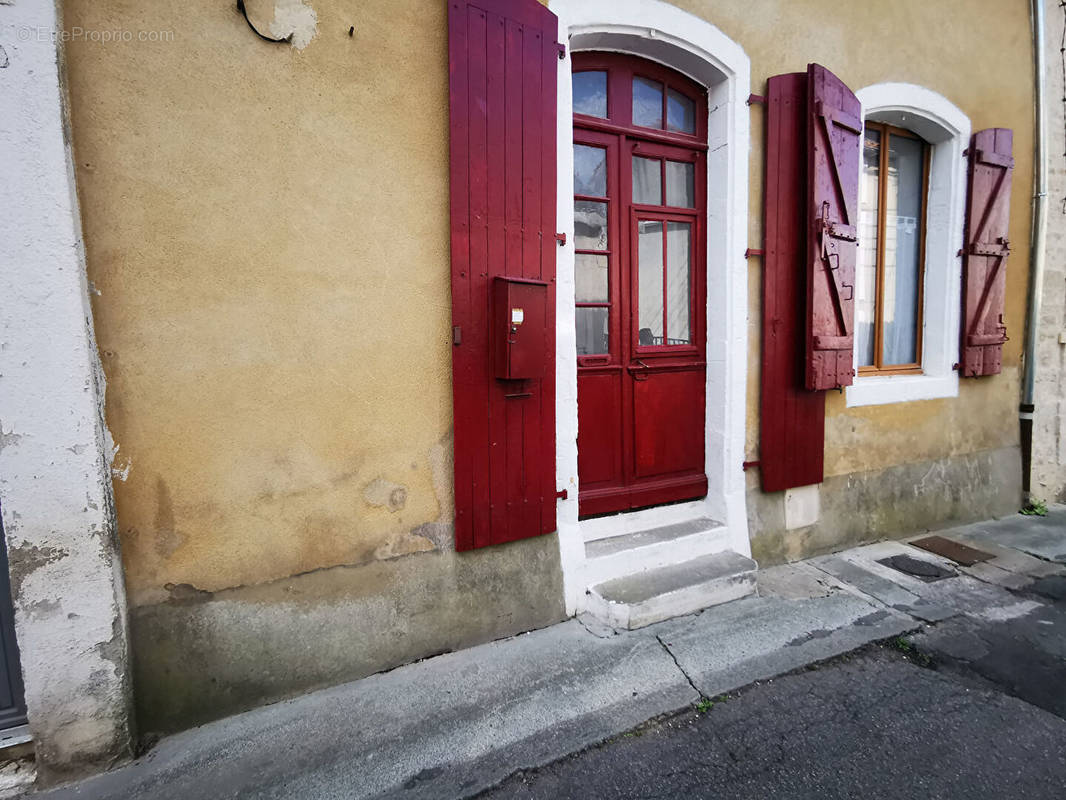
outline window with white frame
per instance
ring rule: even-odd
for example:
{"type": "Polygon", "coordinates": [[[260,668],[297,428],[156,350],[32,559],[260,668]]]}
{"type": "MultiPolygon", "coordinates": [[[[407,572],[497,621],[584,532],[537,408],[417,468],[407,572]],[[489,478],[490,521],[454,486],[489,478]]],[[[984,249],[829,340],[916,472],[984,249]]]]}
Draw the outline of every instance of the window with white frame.
{"type": "Polygon", "coordinates": [[[958,358],[962,236],[965,201],[966,162],[963,154],[970,136],[969,118],[944,97],[923,87],[894,83],[869,86],[856,93],[863,106],[864,128],[860,183],[860,244],[857,266],[854,340],[856,379],[846,392],[849,407],[955,396],[958,392],[958,377],[953,367],[958,358]]]}

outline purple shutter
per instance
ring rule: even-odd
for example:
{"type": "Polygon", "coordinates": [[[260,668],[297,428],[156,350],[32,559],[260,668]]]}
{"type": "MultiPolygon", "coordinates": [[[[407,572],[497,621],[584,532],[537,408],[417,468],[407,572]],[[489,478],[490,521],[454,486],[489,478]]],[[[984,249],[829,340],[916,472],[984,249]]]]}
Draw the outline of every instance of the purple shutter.
{"type": "Polygon", "coordinates": [[[854,285],[857,249],[858,180],[861,151],[861,104],[848,87],[824,67],[812,63],[808,68],[808,148],[807,257],[808,261],[806,355],[806,387],[811,390],[839,388],[853,383],[853,362],[854,285]]]}
{"type": "Polygon", "coordinates": [[[1002,346],[1007,340],[1003,317],[1005,300],[1006,262],[1009,251],[1008,231],[1011,182],[1014,163],[1012,156],[1012,130],[997,128],[980,131],[973,136],[969,150],[970,169],[963,274],[963,296],[960,368],[963,378],[997,374],[1001,371],[1002,346]]]}

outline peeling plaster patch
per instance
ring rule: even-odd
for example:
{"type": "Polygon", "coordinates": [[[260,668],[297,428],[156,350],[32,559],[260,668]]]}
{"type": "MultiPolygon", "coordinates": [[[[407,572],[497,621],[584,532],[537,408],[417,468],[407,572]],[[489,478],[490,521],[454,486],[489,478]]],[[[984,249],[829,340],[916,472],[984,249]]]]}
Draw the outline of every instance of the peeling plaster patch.
{"type": "Polygon", "coordinates": [[[412,535],[423,537],[433,543],[436,549],[447,552],[454,549],[454,529],[451,523],[432,522],[417,526],[411,531],[412,535]]]}
{"type": "MultiPolygon", "coordinates": [[[[36,778],[37,769],[34,759],[28,757],[8,762],[0,768],[0,797],[14,797],[30,791],[36,778]]],[[[0,0],[0,4],[6,4],[9,0],[0,0]]]]}
{"type": "Polygon", "coordinates": [[[170,594],[170,602],[181,605],[205,602],[213,598],[213,593],[199,588],[187,583],[176,584],[168,583],[163,586],[170,594]]]}
{"type": "MultiPolygon", "coordinates": [[[[125,482],[129,476],[132,464],[132,459],[128,457],[123,465],[115,466],[115,459],[121,446],[116,444],[111,451],[111,473],[113,478],[125,482]]],[[[109,432],[107,437],[110,438],[109,432]]]]}
{"type": "Polygon", "coordinates": [[[367,485],[364,491],[364,498],[371,506],[386,507],[394,513],[402,509],[406,505],[407,493],[406,487],[393,483],[382,478],[377,478],[367,485]]]}
{"type": "Polygon", "coordinates": [[[386,560],[416,553],[431,551],[436,549],[433,542],[424,537],[412,532],[397,537],[378,547],[373,553],[376,560],[386,560]]]}
{"type": "Polygon", "coordinates": [[[0,452],[2,452],[4,448],[13,445],[17,445],[23,437],[19,434],[16,434],[11,430],[4,434],[2,422],[0,422],[0,452]]]}
{"type": "Polygon", "coordinates": [[[17,547],[9,548],[9,560],[12,597],[17,601],[21,597],[23,581],[40,568],[69,556],[68,550],[56,547],[29,545],[24,544],[17,547]]]}
{"type": "Polygon", "coordinates": [[[317,15],[313,8],[306,4],[305,0],[277,0],[275,6],[275,15],[270,27],[271,35],[279,39],[291,36],[292,46],[299,50],[304,49],[311,41],[317,33],[317,15]]]}

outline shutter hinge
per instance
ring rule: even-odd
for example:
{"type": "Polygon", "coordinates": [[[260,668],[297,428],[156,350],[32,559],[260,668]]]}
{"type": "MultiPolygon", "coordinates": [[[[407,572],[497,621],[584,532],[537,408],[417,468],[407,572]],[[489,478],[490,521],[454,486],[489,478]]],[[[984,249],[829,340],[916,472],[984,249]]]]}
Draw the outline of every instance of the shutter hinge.
{"type": "Polygon", "coordinates": [[[453,345],[457,346],[461,345],[462,339],[461,326],[453,326],[453,345]]]}
{"type": "Polygon", "coordinates": [[[753,460],[749,461],[742,461],[742,470],[745,471],[752,467],[757,467],[761,466],[761,460],[753,460]]]}
{"type": "Polygon", "coordinates": [[[759,249],[749,248],[745,250],[744,256],[746,260],[754,256],[765,256],[765,249],[759,249]]]}
{"type": "Polygon", "coordinates": [[[556,492],[555,496],[557,499],[561,499],[565,500],[568,499],[568,490],[564,488],[564,489],[556,492]]]}
{"type": "Polygon", "coordinates": [[[567,242],[567,238],[566,233],[556,233],[555,238],[559,245],[560,246],[565,246],[567,242]]]}
{"type": "Polygon", "coordinates": [[[765,96],[759,95],[752,93],[747,100],[747,103],[749,106],[755,104],[764,105],[768,104],[765,96]]]}
{"type": "Polygon", "coordinates": [[[561,60],[565,59],[566,55],[566,46],[560,43],[556,43],[556,47],[558,48],[558,58],[561,60]]]}

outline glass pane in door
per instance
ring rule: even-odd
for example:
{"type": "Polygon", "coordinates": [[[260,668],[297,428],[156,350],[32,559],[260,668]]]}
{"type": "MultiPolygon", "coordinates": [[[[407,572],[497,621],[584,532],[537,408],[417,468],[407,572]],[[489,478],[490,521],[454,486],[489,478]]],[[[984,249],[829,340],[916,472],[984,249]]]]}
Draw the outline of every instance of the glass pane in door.
{"type": "Polygon", "coordinates": [[[662,180],[661,161],[657,159],[651,159],[634,156],[632,164],[633,192],[633,202],[638,204],[655,205],[662,205],[662,180]]]}
{"type": "Polygon", "coordinates": [[[691,208],[695,207],[695,165],[690,163],[666,161],[666,205],[678,207],[691,208]]]}
{"type": "Polygon", "coordinates": [[[667,225],[666,305],[667,309],[666,344],[673,345],[686,345],[691,343],[691,270],[690,266],[692,250],[691,241],[691,223],[669,221],[667,225]]]}
{"type": "Polygon", "coordinates": [[[608,247],[607,224],[607,202],[575,201],[574,207],[575,221],[575,229],[574,236],[576,249],[599,250],[604,250],[608,247]]]}
{"type": "Polygon", "coordinates": [[[607,197],[607,181],[606,150],[602,148],[576,144],[574,144],[574,194],[579,195],[601,197],[607,197]]]}
{"type": "Polygon", "coordinates": [[[639,220],[638,228],[638,343],[644,346],[659,345],[663,344],[663,223],[659,221],[639,220]]]}
{"type": "Polygon", "coordinates": [[[640,77],[635,77],[633,81],[633,124],[638,126],[661,129],[663,125],[663,87],[661,83],[640,77]]]}
{"type": "Polygon", "coordinates": [[[577,302],[587,302],[594,303],[605,302],[609,300],[608,292],[609,288],[608,279],[608,256],[595,254],[579,253],[575,255],[575,298],[577,302]]]}
{"type": "Polygon", "coordinates": [[[584,114],[601,118],[607,118],[607,73],[603,71],[587,71],[583,72],[575,72],[572,77],[573,109],[575,114],[584,114]]]}
{"type": "Polygon", "coordinates": [[[577,352],[579,356],[609,353],[609,307],[590,307],[580,306],[575,309],[576,315],[577,352]]]}

